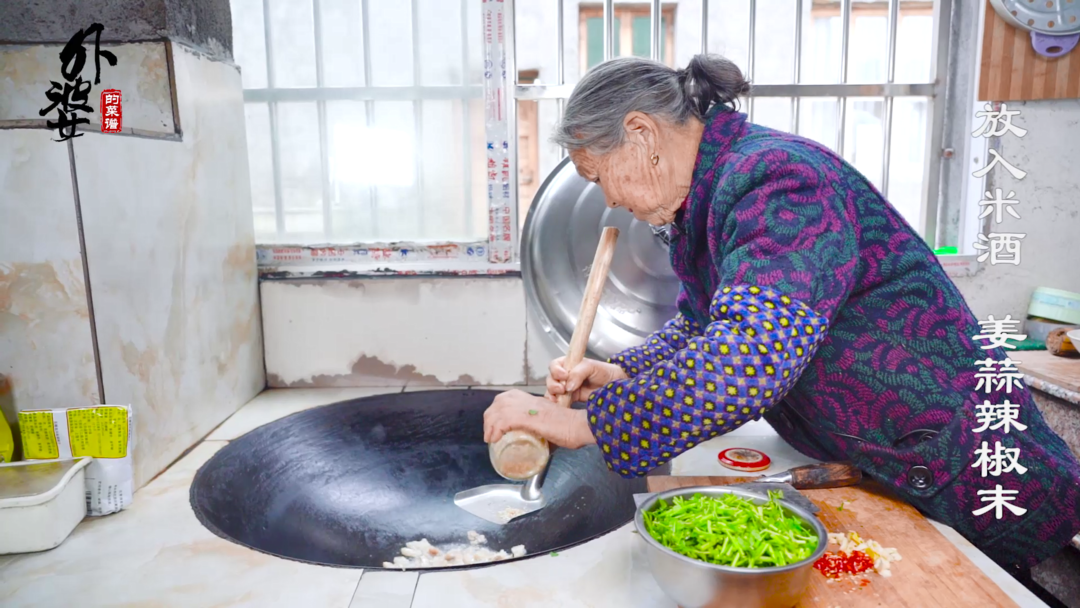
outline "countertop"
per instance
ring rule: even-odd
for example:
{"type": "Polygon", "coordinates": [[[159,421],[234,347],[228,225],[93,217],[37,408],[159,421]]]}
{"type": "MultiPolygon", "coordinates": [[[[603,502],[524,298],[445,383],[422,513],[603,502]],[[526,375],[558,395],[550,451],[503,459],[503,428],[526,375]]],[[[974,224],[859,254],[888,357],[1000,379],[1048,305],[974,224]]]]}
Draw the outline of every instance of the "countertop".
{"type": "MultiPolygon", "coordinates": [[[[536,608],[556,606],[568,608],[675,608],[649,575],[631,524],[602,537],[552,556],[548,555],[483,568],[451,572],[394,572],[320,567],[261,554],[219,538],[198,524],[188,502],[189,486],[197,469],[228,442],[259,426],[310,407],[402,389],[285,389],[266,391],[244,407],[156,479],[136,493],[131,507],[115,515],[86,519],[60,547],[43,553],[0,557],[0,605],[11,608],[71,605],[74,598],[81,607],[153,606],[157,607],[294,606],[357,608],[536,608]]],[[[766,422],[758,421],[705,443],[673,461],[674,475],[726,475],[714,458],[721,449],[737,445],[763,449],[773,456],[775,470],[810,462],[785,444],[766,422]]],[[[1022,607],[1045,605],[949,527],[930,522],[1022,607]]]]}
{"type": "Polygon", "coordinates": [[[1025,375],[1023,382],[1031,388],[1041,390],[1075,405],[1080,405],[1080,356],[1056,356],[1047,351],[1024,351],[1016,353],[1012,353],[1008,356],[1017,362],[1018,369],[1025,375]]]}

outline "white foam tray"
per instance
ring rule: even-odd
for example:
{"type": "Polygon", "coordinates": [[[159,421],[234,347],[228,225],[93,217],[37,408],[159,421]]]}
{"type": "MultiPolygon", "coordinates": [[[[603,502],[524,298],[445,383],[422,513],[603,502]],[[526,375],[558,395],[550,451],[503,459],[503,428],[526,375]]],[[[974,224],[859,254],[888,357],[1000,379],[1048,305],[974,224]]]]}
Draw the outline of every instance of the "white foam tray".
{"type": "Polygon", "coordinates": [[[92,459],[87,457],[68,461],[22,461],[0,465],[0,475],[9,480],[19,478],[19,484],[7,483],[5,488],[0,488],[0,554],[24,553],[48,550],[61,544],[86,515],[85,469],[92,459]]]}

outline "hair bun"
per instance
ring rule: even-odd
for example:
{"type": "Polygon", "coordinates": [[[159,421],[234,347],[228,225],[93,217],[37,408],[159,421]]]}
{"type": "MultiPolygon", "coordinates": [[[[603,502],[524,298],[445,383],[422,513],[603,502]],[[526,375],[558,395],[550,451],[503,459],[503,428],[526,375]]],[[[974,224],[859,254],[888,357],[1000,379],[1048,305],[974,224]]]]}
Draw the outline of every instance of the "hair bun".
{"type": "Polygon", "coordinates": [[[698,117],[703,119],[714,105],[719,104],[733,108],[739,97],[750,92],[751,86],[735,63],[723,57],[716,55],[700,54],[694,56],[684,70],[678,70],[677,75],[688,105],[698,117]]]}

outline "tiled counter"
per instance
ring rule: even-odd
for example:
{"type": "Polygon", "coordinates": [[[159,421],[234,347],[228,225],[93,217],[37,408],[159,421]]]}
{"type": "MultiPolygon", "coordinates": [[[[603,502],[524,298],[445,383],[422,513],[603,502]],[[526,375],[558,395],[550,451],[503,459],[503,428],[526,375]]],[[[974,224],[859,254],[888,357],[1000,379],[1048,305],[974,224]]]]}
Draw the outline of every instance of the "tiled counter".
{"type": "MultiPolygon", "coordinates": [[[[1018,367],[1024,374],[1023,382],[1032,390],[1034,400],[1047,423],[1065,442],[1076,456],[1080,459],[1080,357],[1063,357],[1055,356],[1046,351],[1027,351],[1009,355],[1019,362],[1018,367]]],[[[1080,606],[1080,579],[1075,574],[1080,571],[1080,551],[1067,551],[1032,570],[1033,579],[1069,606],[1080,606]]]]}
{"type": "Polygon", "coordinates": [[[1074,453],[1080,458],[1080,357],[1063,357],[1055,356],[1046,351],[1029,351],[1009,355],[1015,360],[1019,360],[1018,367],[1024,375],[1024,383],[1031,389],[1036,403],[1050,427],[1064,439],[1074,453]]]}
{"type": "MultiPolygon", "coordinates": [[[[381,393],[387,389],[289,389],[265,392],[252,401],[155,480],[136,493],[134,503],[123,512],[102,518],[85,520],[59,548],[38,554],[0,557],[0,607],[29,608],[76,605],[82,608],[144,606],[198,608],[204,607],[421,608],[676,608],[655,583],[640,552],[640,543],[630,524],[588,543],[549,555],[482,568],[450,572],[398,572],[320,567],[258,553],[219,538],[199,524],[189,505],[189,487],[197,469],[229,441],[259,426],[309,407],[381,393]]],[[[724,475],[714,456],[723,447],[752,444],[777,456],[785,467],[810,462],[783,444],[768,425],[759,421],[697,447],[672,463],[676,475],[724,475]]],[[[949,528],[938,528],[1022,607],[1044,605],[949,528]]]]}

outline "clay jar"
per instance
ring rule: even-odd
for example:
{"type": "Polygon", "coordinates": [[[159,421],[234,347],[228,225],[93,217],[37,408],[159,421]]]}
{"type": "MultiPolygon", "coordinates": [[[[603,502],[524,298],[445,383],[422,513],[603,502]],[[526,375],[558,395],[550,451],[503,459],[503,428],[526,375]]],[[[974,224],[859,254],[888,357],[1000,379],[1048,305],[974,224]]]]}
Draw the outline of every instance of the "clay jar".
{"type": "Polygon", "coordinates": [[[541,472],[547,464],[550,457],[550,449],[547,441],[527,432],[514,430],[505,433],[500,440],[489,445],[489,454],[493,466],[500,475],[509,480],[516,481],[524,481],[541,472]]]}

